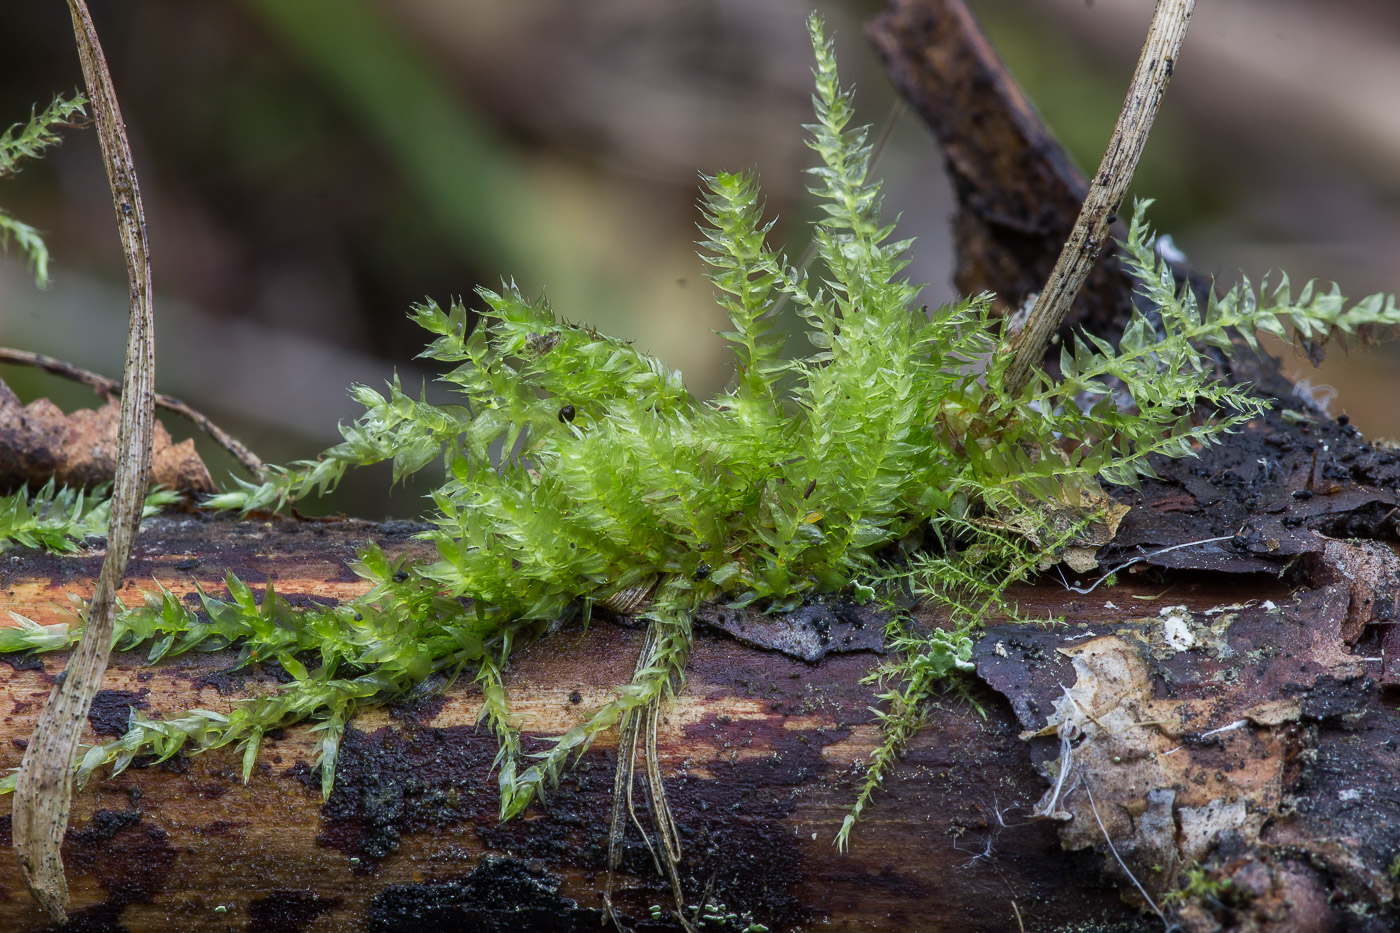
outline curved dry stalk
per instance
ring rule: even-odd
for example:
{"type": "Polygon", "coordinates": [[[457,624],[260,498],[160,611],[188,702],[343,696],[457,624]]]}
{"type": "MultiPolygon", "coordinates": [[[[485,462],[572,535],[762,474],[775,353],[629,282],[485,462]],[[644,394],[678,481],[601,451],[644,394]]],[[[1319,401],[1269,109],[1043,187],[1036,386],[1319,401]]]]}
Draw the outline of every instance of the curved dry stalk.
{"type": "MultiPolygon", "coordinates": [[[[624,713],[619,724],[619,736],[608,844],[608,868],[604,894],[604,900],[611,914],[611,898],[616,870],[621,866],[622,846],[626,830],[624,808],[638,829],[660,871],[661,867],[649,837],[636,815],[633,790],[640,719],[630,710],[624,713]]],[[[650,658],[656,642],[655,624],[648,626],[634,671],[634,677],[644,669],[650,658]]]]}
{"type": "MultiPolygon", "coordinates": [[[[616,870],[620,868],[627,815],[638,830],[651,855],[658,872],[666,878],[672,889],[677,916],[684,930],[691,931],[695,926],[684,916],[685,902],[679,871],[681,852],[678,829],[668,802],[661,773],[657,743],[657,732],[664,696],[656,696],[646,706],[625,712],[619,724],[619,738],[608,843],[607,875],[603,897],[607,913],[621,929],[613,910],[612,895],[616,870]],[[659,852],[636,814],[634,796],[637,745],[645,735],[644,756],[650,821],[660,840],[659,852]]],[[[638,657],[633,677],[657,662],[655,654],[660,639],[659,624],[651,620],[638,657]]]]}
{"type": "Polygon", "coordinates": [[[667,797],[662,777],[657,746],[657,728],[662,700],[658,698],[644,709],[646,719],[643,728],[646,734],[645,759],[649,804],[653,824],[660,838],[660,854],[682,924],[688,931],[691,927],[682,914],[684,907],[684,895],[679,874],[679,863],[682,856],[678,830],[667,797]]]}
{"type": "MultiPolygon", "coordinates": [[[[120,396],[122,390],[121,382],[67,362],[41,354],[0,346],[0,363],[28,366],[90,386],[102,396],[120,396]]],[[[155,405],[187,419],[222,447],[255,477],[260,477],[264,469],[264,462],[244,445],[204,415],[173,396],[157,393],[153,396],[155,405]]]]}
{"type": "Polygon", "coordinates": [[[1130,183],[1173,70],[1196,0],[1158,0],[1145,42],[1119,118],[1099,168],[1092,181],[1078,219],[1022,331],[1012,338],[1013,357],[1004,382],[1009,393],[1017,393],[1028,383],[1105,244],[1110,227],[1130,183]]]}
{"type": "Polygon", "coordinates": [[[103,52],[85,0],[68,0],[76,41],[109,180],[127,267],[131,296],[116,469],[109,524],[108,545],[81,640],[46,703],[27,746],[18,777],[13,806],[13,845],[21,872],[32,895],[52,920],[63,923],[68,893],[60,851],[70,812],[75,757],[81,728],[101,680],[111,650],[115,599],[139,526],[149,472],[154,420],[154,359],[153,316],[149,254],[144,215],[131,151],[103,52]]]}

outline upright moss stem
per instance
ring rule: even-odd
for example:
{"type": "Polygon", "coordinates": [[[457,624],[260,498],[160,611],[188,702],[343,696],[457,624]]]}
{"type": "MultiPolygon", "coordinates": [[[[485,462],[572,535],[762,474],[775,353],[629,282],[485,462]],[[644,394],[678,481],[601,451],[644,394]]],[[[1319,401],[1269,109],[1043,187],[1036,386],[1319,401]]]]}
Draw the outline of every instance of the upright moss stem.
{"type": "Polygon", "coordinates": [[[1028,383],[1105,244],[1110,227],[1125,196],[1177,60],[1196,0],[1159,0],[1121,112],[1098,172],[1094,176],[1074,227],[1023,329],[1012,338],[1013,359],[1007,371],[1006,388],[1012,394],[1018,393],[1028,383]]]}

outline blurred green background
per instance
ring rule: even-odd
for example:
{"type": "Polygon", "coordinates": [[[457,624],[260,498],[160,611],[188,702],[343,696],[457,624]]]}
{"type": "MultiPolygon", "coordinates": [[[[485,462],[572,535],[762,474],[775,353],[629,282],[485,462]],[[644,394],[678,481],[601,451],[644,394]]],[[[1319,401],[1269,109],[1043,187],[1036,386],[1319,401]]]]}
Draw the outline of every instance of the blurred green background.
{"type": "MultiPolygon", "coordinates": [[[[544,289],[562,316],[628,337],[680,367],[697,392],[721,387],[726,377],[719,319],[695,254],[697,173],[752,168],[761,174],[778,237],[795,257],[806,246],[801,123],[809,120],[810,55],[803,26],[809,0],[620,0],[505,2],[478,0],[144,0],[140,5],[91,0],[135,150],[153,247],[159,387],[206,412],[273,462],[312,455],[336,440],[335,423],[356,414],[344,391],[351,381],[379,385],[396,370],[412,386],[432,376],[412,359],[423,342],[404,316],[409,304],[430,295],[440,302],[512,278],[531,294],[544,289]]],[[[1200,6],[1134,192],[1159,199],[1152,218],[1200,268],[1226,279],[1285,267],[1296,278],[1338,279],[1350,295],[1400,287],[1400,6],[1384,0],[1219,0],[1200,6]]],[[[45,232],[54,257],[52,287],[38,291],[15,256],[0,258],[0,344],[46,353],[115,376],[121,367],[126,285],[94,133],[70,131],[62,148],[0,187],[0,205],[45,232]]],[[[975,0],[972,4],[1004,58],[1082,167],[1097,165],[1152,10],[1152,0],[975,0]]],[[[910,272],[931,304],[951,299],[950,193],[936,146],[913,114],[902,115],[876,170],[886,178],[886,208],[917,241],[910,272]]],[[[0,40],[0,125],[16,121],[82,81],[63,4],[11,4],[0,40]]],[[[1337,358],[1309,381],[1337,386],[1333,412],[1347,411],[1370,436],[1400,436],[1394,351],[1337,358]]],[[[865,122],[884,123],[894,96],[860,29],[879,2],[815,3],[826,16],[865,122]]],[[[375,518],[421,511],[421,488],[387,492],[387,471],[353,478],[327,507],[375,518]]],[[[93,403],[85,389],[9,366],[0,373],[26,400],[47,395],[65,407],[93,403]]],[[[200,442],[217,480],[235,468],[227,457],[200,442]]],[[[166,418],[177,438],[189,429],[166,418]]]]}

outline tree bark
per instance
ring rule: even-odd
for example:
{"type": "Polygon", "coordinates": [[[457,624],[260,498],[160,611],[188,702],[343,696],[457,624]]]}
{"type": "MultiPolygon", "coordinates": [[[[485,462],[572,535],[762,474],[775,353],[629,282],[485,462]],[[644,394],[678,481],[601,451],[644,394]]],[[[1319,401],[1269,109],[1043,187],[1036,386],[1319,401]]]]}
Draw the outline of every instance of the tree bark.
{"type": "MultiPolygon", "coordinates": [[[[543,806],[510,823],[498,823],[493,737],[474,728],[479,699],[474,688],[459,684],[437,697],[360,714],[346,733],[334,793],[324,805],[310,772],[315,736],[295,727],[266,742],[247,786],[231,753],[213,752],[95,780],[75,797],[73,827],[64,846],[76,918],[101,929],[150,930],[298,929],[371,930],[593,930],[600,927],[614,748],[600,741],[543,806]]],[[[1025,817],[1044,787],[1008,705],[987,689],[976,694],[982,710],[952,698],[939,703],[844,856],[832,845],[878,737],[875,688],[859,681],[880,658],[869,651],[832,654],[813,664],[702,629],[683,691],[668,712],[659,743],[670,799],[683,835],[686,891],[778,930],[1018,929],[1017,911],[1033,930],[1092,919],[1134,925],[1136,915],[1084,857],[1061,854],[1052,824],[1025,817]]],[[[290,601],[349,598],[362,588],[343,568],[354,547],[372,539],[393,550],[405,547],[404,525],[264,523],[162,518],[149,522],[139,543],[130,578],[185,593],[197,584],[218,593],[227,569],[250,581],[269,578],[290,601]]],[[[589,633],[568,629],[520,653],[508,678],[514,708],[531,736],[559,735],[630,676],[641,631],[596,619],[589,633]]],[[[230,672],[231,654],[216,652],[146,669],[139,655],[116,655],[90,719],[89,742],[121,733],[132,704],[155,716],[199,708],[221,710],[270,684],[265,671],[230,672]]],[[[26,552],[3,565],[5,607],[42,623],[61,621],[68,594],[89,595],[100,553],[67,559],[26,552]]],[[[13,670],[1,668],[0,764],[11,767],[62,659],[10,658],[13,670]]],[[[635,830],[629,837],[616,901],[627,925],[639,930],[675,929],[649,909],[669,906],[668,890],[635,830]]],[[[46,927],[8,859],[0,859],[0,929],[20,931],[46,927]]]]}

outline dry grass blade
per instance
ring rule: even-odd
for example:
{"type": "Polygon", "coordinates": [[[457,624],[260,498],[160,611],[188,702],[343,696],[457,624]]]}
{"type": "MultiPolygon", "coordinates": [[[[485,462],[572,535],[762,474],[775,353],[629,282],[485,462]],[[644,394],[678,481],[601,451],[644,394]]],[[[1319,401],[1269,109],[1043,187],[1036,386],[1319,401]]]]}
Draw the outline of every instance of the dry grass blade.
{"type": "Polygon", "coordinates": [[[1006,388],[1013,395],[1027,384],[1105,244],[1109,230],[1130,183],[1173,70],[1194,8],[1195,0],[1159,0],[1123,108],[1099,168],[1092,181],[1078,219],[1021,333],[1014,338],[1014,358],[1006,374],[1006,388]]]}
{"type": "Polygon", "coordinates": [[[612,897],[617,872],[621,865],[627,817],[636,825],[660,872],[660,863],[650,839],[635,813],[633,787],[640,718],[633,711],[623,715],[619,730],[618,759],[615,769],[613,799],[608,842],[607,872],[603,897],[607,915],[619,931],[625,929],[615,912],[612,897]]]}
{"type": "MultiPolygon", "coordinates": [[[[657,829],[661,844],[661,856],[667,876],[679,912],[684,908],[684,897],[679,871],[679,865],[682,855],[678,830],[667,797],[662,777],[656,739],[656,735],[662,701],[658,698],[644,709],[646,719],[643,727],[646,736],[645,759],[648,793],[653,825],[657,829]]],[[[688,930],[692,929],[692,924],[680,915],[682,926],[688,930]]]]}
{"type": "Polygon", "coordinates": [[[118,463],[113,492],[107,548],[81,642],[49,697],[28,744],[19,773],[13,807],[13,846],[27,886],[46,913],[58,923],[66,919],[67,888],[60,851],[71,805],[74,760],[81,728],[106,666],[111,649],[114,602],[137,532],[147,485],[154,420],[154,349],[149,257],[144,216],[130,147],[99,39],[84,0],[69,0],[77,45],[109,179],[129,278],[131,302],[122,394],[118,463]]]}

